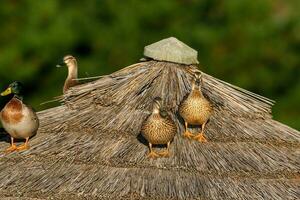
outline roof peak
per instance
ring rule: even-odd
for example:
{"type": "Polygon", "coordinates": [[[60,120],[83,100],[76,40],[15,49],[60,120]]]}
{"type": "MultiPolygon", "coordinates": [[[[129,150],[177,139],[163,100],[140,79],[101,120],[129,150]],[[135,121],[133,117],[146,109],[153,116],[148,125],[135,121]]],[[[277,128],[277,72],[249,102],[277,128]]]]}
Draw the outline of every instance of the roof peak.
{"type": "Polygon", "coordinates": [[[197,59],[198,52],[176,38],[174,37],[171,37],[164,39],[144,47],[144,56],[160,61],[165,61],[188,65],[193,64],[199,64],[199,62],[197,59]]]}

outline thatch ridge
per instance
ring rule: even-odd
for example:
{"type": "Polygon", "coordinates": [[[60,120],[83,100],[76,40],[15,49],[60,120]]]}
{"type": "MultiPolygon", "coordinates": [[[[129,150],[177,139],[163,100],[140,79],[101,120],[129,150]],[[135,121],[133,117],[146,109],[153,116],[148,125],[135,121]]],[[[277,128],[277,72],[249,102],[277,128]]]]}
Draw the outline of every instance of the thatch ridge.
{"type": "MultiPolygon", "coordinates": [[[[265,98],[226,83],[203,73],[204,83],[203,94],[214,104],[214,113],[206,128],[206,134],[209,140],[209,144],[200,144],[195,141],[190,141],[182,137],[183,123],[177,112],[179,103],[190,92],[192,72],[197,67],[165,62],[150,61],[135,64],[95,81],[72,88],[61,100],[63,105],[38,113],[41,123],[38,135],[31,142],[32,147],[29,151],[0,156],[0,196],[26,197],[46,199],[50,196],[61,199],[112,199],[116,198],[131,199],[285,199],[296,199],[299,195],[300,177],[300,132],[271,119],[271,108],[274,102],[265,98]],[[142,121],[148,116],[151,110],[151,101],[156,96],[162,96],[164,105],[178,125],[178,132],[171,146],[171,157],[152,160],[146,157],[148,149],[139,134],[142,121]]],[[[4,148],[8,144],[0,143],[0,147],[4,148]]]]}

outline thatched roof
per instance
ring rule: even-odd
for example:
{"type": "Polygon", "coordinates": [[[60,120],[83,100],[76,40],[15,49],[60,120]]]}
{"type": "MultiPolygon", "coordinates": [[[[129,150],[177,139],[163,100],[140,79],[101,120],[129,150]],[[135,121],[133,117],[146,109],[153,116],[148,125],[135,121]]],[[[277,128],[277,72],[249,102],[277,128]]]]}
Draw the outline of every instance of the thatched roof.
{"type": "MultiPolygon", "coordinates": [[[[296,199],[300,194],[300,133],[272,119],[271,112],[272,101],[219,80],[207,74],[203,74],[204,83],[203,94],[214,104],[214,113],[206,127],[206,133],[209,143],[203,144],[183,138],[183,123],[177,113],[178,105],[191,89],[191,70],[197,66],[192,65],[181,65],[167,62],[149,61],[135,64],[95,81],[74,87],[63,97],[61,106],[37,113],[42,123],[38,133],[31,141],[32,147],[29,151],[0,156],[0,197],[23,197],[23,199],[47,199],[51,197],[59,199],[296,199]],[[166,108],[178,124],[178,132],[171,146],[171,157],[153,160],[146,157],[148,149],[140,135],[141,124],[150,112],[152,97],[162,96],[166,108]]],[[[8,144],[0,141],[0,148],[4,149],[8,144]]]]}

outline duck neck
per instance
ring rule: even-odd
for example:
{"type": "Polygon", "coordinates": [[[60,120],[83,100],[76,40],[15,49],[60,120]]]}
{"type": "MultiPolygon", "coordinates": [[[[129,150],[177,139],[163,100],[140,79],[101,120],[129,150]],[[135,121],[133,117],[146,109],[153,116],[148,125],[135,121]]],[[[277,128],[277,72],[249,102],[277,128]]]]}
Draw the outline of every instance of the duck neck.
{"type": "Polygon", "coordinates": [[[194,82],[192,86],[192,89],[193,93],[197,93],[198,95],[203,96],[201,89],[201,86],[197,84],[194,82]]]}
{"type": "Polygon", "coordinates": [[[77,79],[78,77],[78,69],[76,60],[75,59],[72,63],[68,63],[67,65],[68,69],[68,75],[67,79],[72,79],[70,80],[77,79]]]}
{"type": "Polygon", "coordinates": [[[23,101],[23,95],[17,94],[15,94],[13,98],[17,99],[21,101],[23,101]]]}
{"type": "Polygon", "coordinates": [[[78,70],[76,61],[74,61],[74,63],[67,64],[68,70],[68,75],[65,82],[63,90],[64,93],[71,87],[77,84],[77,80],[74,80],[78,78],[78,70]]]}

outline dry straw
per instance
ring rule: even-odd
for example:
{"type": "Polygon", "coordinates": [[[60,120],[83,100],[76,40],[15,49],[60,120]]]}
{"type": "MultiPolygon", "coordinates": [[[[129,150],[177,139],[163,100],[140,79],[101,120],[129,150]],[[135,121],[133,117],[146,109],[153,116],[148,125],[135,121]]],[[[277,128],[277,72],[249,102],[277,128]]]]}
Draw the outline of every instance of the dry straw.
{"type": "MultiPolygon", "coordinates": [[[[61,106],[47,110],[38,113],[41,123],[40,131],[31,141],[32,148],[26,152],[0,156],[0,197],[15,197],[46,199],[50,197],[61,199],[247,199],[297,199],[300,194],[300,137],[299,132],[271,119],[271,111],[273,101],[229,84],[203,73],[203,93],[214,105],[214,113],[206,127],[206,133],[209,143],[203,144],[183,138],[183,123],[177,112],[179,104],[191,89],[192,72],[197,67],[193,65],[183,65],[167,62],[149,61],[135,64],[95,81],[77,86],[71,89],[61,99],[61,106]],[[159,96],[163,99],[163,104],[178,125],[178,132],[171,146],[171,157],[152,160],[146,157],[148,149],[140,135],[141,123],[150,114],[152,98],[159,96]]],[[[3,150],[8,144],[1,141],[0,146],[3,150]]]]}

